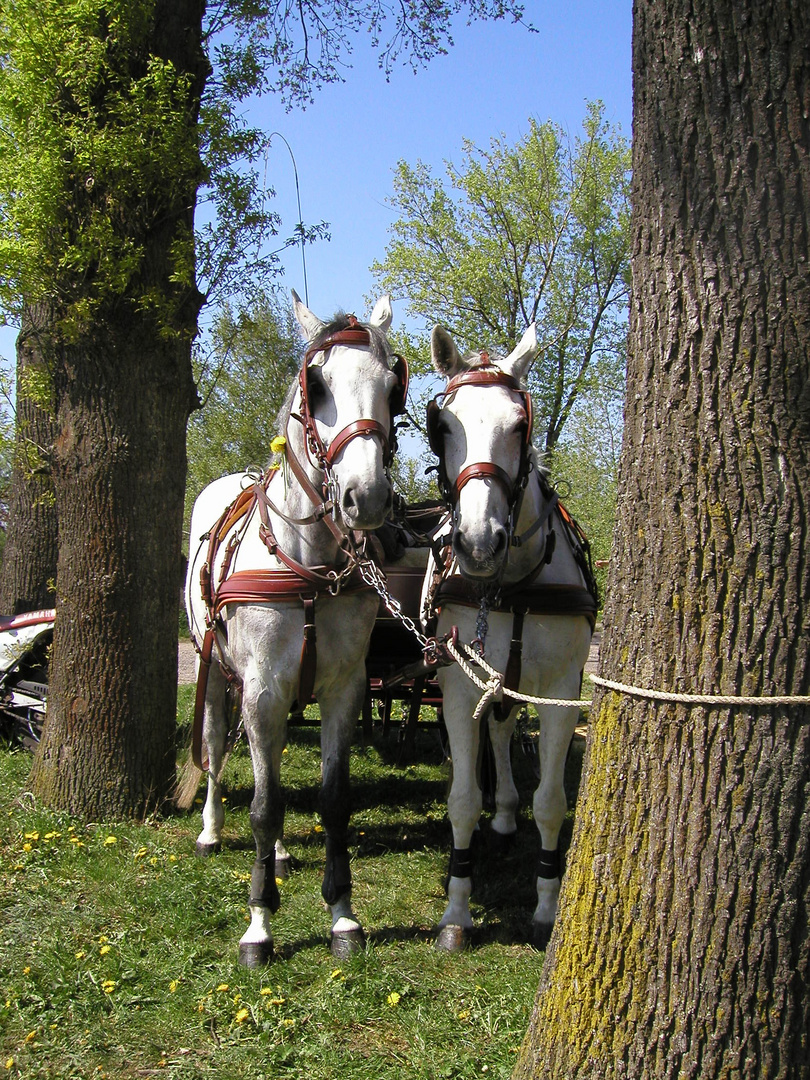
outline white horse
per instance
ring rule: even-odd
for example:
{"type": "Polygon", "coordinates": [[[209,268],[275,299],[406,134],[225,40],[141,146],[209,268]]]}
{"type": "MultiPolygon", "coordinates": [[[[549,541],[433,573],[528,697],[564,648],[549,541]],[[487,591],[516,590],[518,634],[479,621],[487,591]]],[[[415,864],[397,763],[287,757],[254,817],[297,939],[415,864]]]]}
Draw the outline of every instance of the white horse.
{"type": "Polygon", "coordinates": [[[223,823],[221,779],[227,730],[226,701],[229,679],[241,684],[242,716],[252,759],[255,787],[250,816],[256,847],[249,904],[251,921],[239,944],[240,963],[253,967],[269,962],[274,952],[270,916],[279,907],[275,847],[282,834],[284,807],[279,775],[288,717],[295,701],[302,710],[314,693],[320,708],[322,756],[321,816],[326,837],[326,865],[322,894],[331,911],[333,952],[340,957],[363,945],[363,930],[352,910],[348,847],[350,743],[362,706],[366,682],[365,657],[380,598],[361,581],[355,565],[364,532],[382,525],[393,504],[388,468],[394,447],[393,417],[404,407],[408,370],[398,357],[394,369],[386,335],[393,316],[389,296],[378,300],[367,325],[342,315],[326,326],[293,294],[294,312],[309,343],[299,376],[278,419],[285,440],[280,467],[268,470],[258,482],[241,475],[225,476],[202,491],[193,509],[186,601],[191,631],[202,657],[204,700],[203,739],[208,752],[208,791],[197,849],[203,854],[219,848],[223,823]],[[328,648],[328,663],[318,661],[317,643],[328,648]]]}
{"type": "MultiPolygon", "coordinates": [[[[506,676],[505,685],[534,697],[578,699],[597,606],[579,532],[548,484],[531,443],[531,401],[524,382],[538,345],[532,325],[508,358],[491,358],[485,353],[461,357],[448,333],[439,326],[433,330],[431,346],[434,368],[448,380],[445,390],[429,406],[428,429],[432,448],[439,458],[439,478],[445,500],[452,513],[447,575],[432,603],[439,611],[436,635],[440,640],[456,626],[460,642],[480,641],[487,664],[506,676]]],[[[482,794],[475,774],[482,732],[472,716],[483,694],[457,664],[438,669],[453,768],[448,807],[453,836],[447,906],[439,925],[437,947],[452,951],[466,945],[473,924],[469,904],[472,882],[471,840],[482,809],[482,794]]],[[[557,839],[568,807],[563,784],[564,764],[579,713],[578,705],[540,707],[539,755],[541,778],[532,803],[541,846],[536,875],[537,905],[533,915],[533,939],[539,948],[546,945],[556,915],[561,871],[557,839]]],[[[515,833],[518,796],[511,772],[510,741],[515,725],[515,700],[506,696],[485,715],[495,757],[497,780],[492,835],[504,841],[515,833]]]]}

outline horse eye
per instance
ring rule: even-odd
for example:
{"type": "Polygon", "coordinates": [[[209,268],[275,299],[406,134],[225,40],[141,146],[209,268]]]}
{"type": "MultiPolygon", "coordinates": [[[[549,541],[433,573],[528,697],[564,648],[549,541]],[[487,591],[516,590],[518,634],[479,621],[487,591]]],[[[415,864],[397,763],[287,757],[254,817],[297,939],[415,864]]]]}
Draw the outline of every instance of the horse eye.
{"type": "Polygon", "coordinates": [[[309,402],[312,409],[316,408],[326,400],[328,392],[322,373],[317,368],[310,368],[308,375],[308,385],[307,389],[309,402]]]}

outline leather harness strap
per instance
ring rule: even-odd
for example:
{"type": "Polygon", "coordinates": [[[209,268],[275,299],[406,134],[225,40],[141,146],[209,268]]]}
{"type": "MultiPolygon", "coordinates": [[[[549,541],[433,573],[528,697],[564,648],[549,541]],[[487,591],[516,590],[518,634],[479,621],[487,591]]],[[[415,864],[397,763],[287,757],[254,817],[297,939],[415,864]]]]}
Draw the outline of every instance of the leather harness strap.
{"type": "MultiPolygon", "coordinates": [[[[509,653],[503,683],[504,693],[510,689],[519,690],[522,665],[522,639],[524,618],[526,613],[523,609],[513,610],[513,627],[509,653]]],[[[517,700],[511,697],[507,700],[503,700],[495,703],[494,708],[496,719],[500,721],[506,720],[515,706],[517,700]]]]}
{"type": "Polygon", "coordinates": [[[202,646],[199,653],[199,665],[196,688],[194,716],[192,730],[192,744],[191,748],[192,760],[195,767],[203,771],[207,770],[208,764],[207,758],[203,758],[202,749],[202,720],[215,634],[213,629],[209,627],[204,634],[202,646]]]}
{"type": "MultiPolygon", "coordinates": [[[[594,628],[597,608],[595,599],[589,590],[583,586],[560,584],[535,583],[523,585],[519,589],[503,588],[499,603],[491,607],[490,611],[514,611],[516,606],[526,614],[567,615],[584,615],[594,628]]],[[[439,609],[443,603],[449,602],[478,609],[480,603],[474,585],[458,575],[444,579],[440,586],[435,599],[435,606],[439,609]]]]}

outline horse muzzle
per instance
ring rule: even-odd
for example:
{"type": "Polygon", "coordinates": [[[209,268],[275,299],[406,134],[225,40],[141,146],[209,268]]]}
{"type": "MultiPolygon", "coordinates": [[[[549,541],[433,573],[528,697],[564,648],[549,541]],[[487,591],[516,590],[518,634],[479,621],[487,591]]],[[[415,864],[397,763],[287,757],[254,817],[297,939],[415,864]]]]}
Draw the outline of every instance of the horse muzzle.
{"type": "Polygon", "coordinates": [[[459,524],[454,531],[452,543],[453,553],[463,576],[479,580],[489,580],[499,575],[503,567],[508,549],[508,532],[502,525],[495,525],[485,534],[479,537],[468,534],[459,524]]]}
{"type": "Polygon", "coordinates": [[[368,531],[381,527],[392,511],[393,501],[393,491],[389,480],[385,478],[371,487],[357,483],[349,483],[341,492],[339,505],[341,517],[345,525],[351,530],[368,531]]]}

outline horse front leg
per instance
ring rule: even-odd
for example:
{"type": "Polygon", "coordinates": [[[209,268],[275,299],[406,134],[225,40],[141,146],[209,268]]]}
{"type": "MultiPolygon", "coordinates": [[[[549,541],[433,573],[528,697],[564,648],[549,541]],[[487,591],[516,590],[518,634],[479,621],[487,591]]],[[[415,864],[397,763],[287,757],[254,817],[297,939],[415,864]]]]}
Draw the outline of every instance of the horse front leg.
{"type": "Polygon", "coordinates": [[[322,783],[320,801],[320,814],[326,838],[326,860],[321,894],[331,912],[331,953],[340,961],[365,946],[365,933],[352,907],[352,879],[348,846],[348,834],[351,809],[350,800],[350,752],[353,736],[361,710],[365,691],[365,671],[364,667],[342,693],[326,693],[321,696],[322,783]]]}
{"type": "Polygon", "coordinates": [[[254,795],[249,812],[256,850],[256,856],[252,870],[249,904],[250,924],[239,942],[239,963],[253,969],[271,962],[273,955],[273,941],[271,917],[280,907],[280,897],[276,879],[276,844],[282,835],[285,808],[282,790],[279,782],[281,757],[286,739],[286,719],[290,702],[281,701],[255,679],[246,680],[243,701],[243,714],[250,747],[254,777],[254,795]]]}
{"type": "Polygon", "coordinates": [[[514,840],[517,829],[516,813],[519,801],[519,794],[513,778],[511,758],[511,743],[516,724],[516,712],[514,709],[508,719],[499,722],[491,712],[489,719],[489,733],[494,759],[496,779],[495,802],[495,813],[491,821],[489,843],[494,852],[502,853],[508,850],[514,840]]]}
{"type": "Polygon", "coordinates": [[[537,904],[532,920],[532,942],[539,949],[545,949],[550,938],[557,912],[562,870],[559,848],[559,835],[568,807],[564,784],[564,773],[567,754],[579,716],[578,706],[567,708],[551,706],[540,710],[539,758],[541,779],[533,798],[533,815],[540,834],[541,845],[536,872],[537,904]]]}
{"type": "Polygon", "coordinates": [[[220,851],[224,821],[224,812],[222,800],[222,778],[228,729],[227,698],[227,681],[219,665],[214,661],[209,672],[206,693],[203,723],[203,737],[208,756],[207,781],[207,792],[202,814],[203,827],[196,841],[196,853],[201,856],[208,856],[220,851]]]}
{"type": "Polygon", "coordinates": [[[444,718],[448,736],[452,766],[451,786],[448,798],[448,811],[453,837],[447,886],[448,903],[441,918],[435,945],[439,950],[455,952],[467,946],[473,924],[470,908],[473,864],[471,843],[482,809],[482,796],[477,777],[477,759],[480,733],[478,723],[471,719],[475,704],[460,679],[467,677],[452,668],[444,678],[442,687],[444,718]]]}

